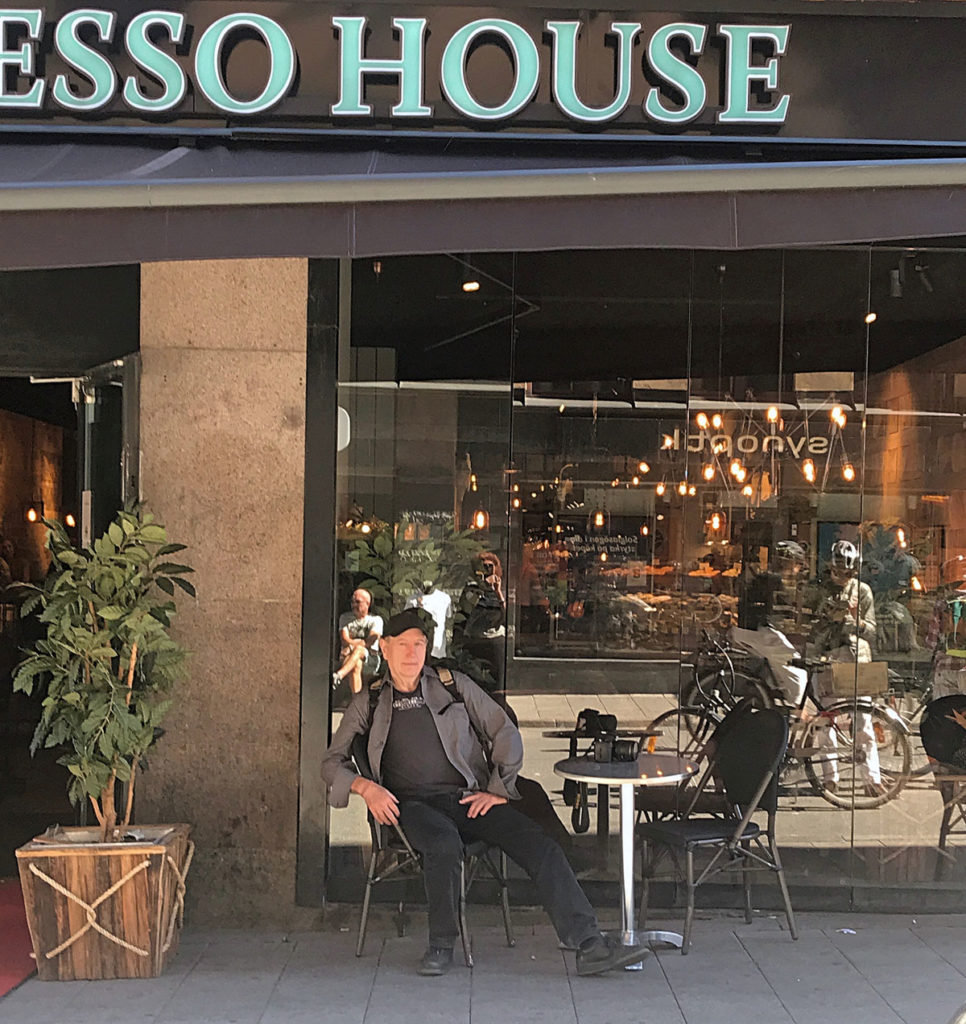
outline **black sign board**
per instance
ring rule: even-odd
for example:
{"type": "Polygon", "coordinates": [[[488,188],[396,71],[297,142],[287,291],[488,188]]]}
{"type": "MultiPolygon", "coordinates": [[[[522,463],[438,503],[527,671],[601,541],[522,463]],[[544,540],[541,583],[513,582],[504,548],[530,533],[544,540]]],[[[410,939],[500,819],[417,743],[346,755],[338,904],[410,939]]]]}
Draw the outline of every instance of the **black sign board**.
{"type": "Polygon", "coordinates": [[[965,133],[959,99],[966,94],[966,18],[761,12],[751,15],[663,11],[413,6],[263,2],[242,5],[199,0],[179,6],[76,7],[65,3],[0,10],[0,122],[126,126],[173,125],[185,130],[231,127],[278,131],[295,129],[535,131],[778,137],[788,139],[963,141],[965,133]]]}

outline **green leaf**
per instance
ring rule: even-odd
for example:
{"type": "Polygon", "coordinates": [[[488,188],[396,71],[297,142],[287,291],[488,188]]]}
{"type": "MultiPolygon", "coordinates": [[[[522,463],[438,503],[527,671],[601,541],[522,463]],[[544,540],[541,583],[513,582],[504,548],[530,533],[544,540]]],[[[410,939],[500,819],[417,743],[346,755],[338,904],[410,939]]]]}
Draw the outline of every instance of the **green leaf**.
{"type": "Polygon", "coordinates": [[[166,544],[159,548],[156,553],[159,556],[163,556],[175,553],[187,549],[187,545],[181,544],[173,544],[166,544]]]}
{"type": "Polygon", "coordinates": [[[164,544],[166,541],[166,532],[163,526],[157,525],[146,525],[141,528],[140,533],[141,538],[144,542],[164,544]]]}
{"type": "Polygon", "coordinates": [[[113,621],[121,618],[125,614],[125,610],[114,605],[106,605],[96,610],[97,614],[103,619],[107,621],[113,621]]]}
{"type": "Polygon", "coordinates": [[[110,524],[108,528],[108,534],[112,542],[119,547],[122,543],[124,539],[124,532],[120,526],[115,522],[110,524]]]}
{"type": "Polygon", "coordinates": [[[156,577],[155,582],[160,589],[166,593],[172,596],[174,595],[174,586],[171,580],[166,577],[156,577]]]}
{"type": "Polygon", "coordinates": [[[171,577],[172,581],[184,591],[192,597],[196,597],[196,591],[193,585],[187,581],[178,577],[171,577]]]}
{"type": "Polygon", "coordinates": [[[163,563],[155,567],[155,572],[171,575],[180,575],[186,573],[190,573],[194,572],[193,568],[175,563],[163,563]]]}

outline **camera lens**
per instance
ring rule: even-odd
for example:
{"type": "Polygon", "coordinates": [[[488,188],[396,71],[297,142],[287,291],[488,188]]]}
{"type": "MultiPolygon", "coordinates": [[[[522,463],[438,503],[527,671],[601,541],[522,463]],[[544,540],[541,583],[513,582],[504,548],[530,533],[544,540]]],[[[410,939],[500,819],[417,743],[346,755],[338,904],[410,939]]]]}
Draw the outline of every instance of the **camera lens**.
{"type": "Polygon", "coordinates": [[[639,741],[632,739],[620,739],[613,742],[613,760],[620,762],[631,762],[636,760],[639,755],[640,745],[639,741]]]}

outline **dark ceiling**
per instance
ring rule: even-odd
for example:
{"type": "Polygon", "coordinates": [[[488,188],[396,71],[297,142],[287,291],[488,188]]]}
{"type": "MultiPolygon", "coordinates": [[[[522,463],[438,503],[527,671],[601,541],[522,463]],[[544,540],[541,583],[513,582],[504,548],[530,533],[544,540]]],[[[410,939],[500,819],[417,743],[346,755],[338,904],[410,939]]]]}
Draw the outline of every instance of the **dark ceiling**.
{"type": "Polygon", "coordinates": [[[515,381],[682,377],[687,375],[765,377],[796,372],[865,369],[867,335],[869,368],[880,371],[966,334],[966,250],[914,247],[907,248],[715,252],[682,250],[622,250],[384,258],[354,263],[352,345],[396,348],[398,380],[504,380],[511,371],[515,381]],[[467,296],[460,287],[467,263],[481,282],[480,290],[467,296]],[[871,328],[864,321],[869,309],[878,316],[871,328]]]}

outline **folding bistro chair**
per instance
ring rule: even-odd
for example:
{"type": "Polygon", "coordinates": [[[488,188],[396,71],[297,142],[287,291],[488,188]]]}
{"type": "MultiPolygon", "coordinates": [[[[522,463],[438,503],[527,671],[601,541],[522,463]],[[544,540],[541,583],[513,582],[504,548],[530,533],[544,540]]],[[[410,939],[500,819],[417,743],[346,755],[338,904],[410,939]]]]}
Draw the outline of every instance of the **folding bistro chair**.
{"type": "Polygon", "coordinates": [[[704,771],[686,814],[680,819],[642,823],[636,830],[642,841],[642,897],[639,928],[644,929],[646,922],[652,844],[684,856],[687,905],[683,934],[682,955],[689,952],[696,887],[728,871],[742,871],[746,922],[752,921],[751,874],[758,869],[776,873],[783,900],[791,938],[797,939],[797,931],[775,835],[779,767],[788,742],[788,722],[782,713],[776,709],[761,710],[752,708],[743,711],[718,738],[716,753],[704,771]],[[727,817],[698,817],[692,809],[715,775],[722,783],[733,814],[727,817]],[[709,862],[695,878],[694,855],[697,850],[712,853],[709,862]],[[767,813],[767,825],[763,828],[751,818],[759,811],[767,813]]]}
{"type": "MultiPolygon", "coordinates": [[[[400,825],[382,826],[371,815],[367,814],[372,844],[356,950],[356,957],[362,956],[365,943],[372,890],[378,884],[392,878],[403,880],[421,879],[422,869],[421,856],[411,845],[400,825]]],[[[461,871],[458,914],[461,938],[466,966],[473,967],[472,942],[466,919],[466,899],[468,891],[481,870],[498,883],[507,945],[513,947],[515,943],[510,916],[506,854],[497,847],[478,839],[465,845],[461,871]]],[[[356,736],[352,746],[352,755],[359,773],[369,779],[373,777],[367,754],[367,736],[356,736]]],[[[398,935],[403,936],[408,918],[405,912],[405,899],[400,899],[396,919],[398,935]]]]}
{"type": "Polygon", "coordinates": [[[949,835],[966,835],[966,695],[955,694],[933,700],[924,708],[920,724],[920,734],[926,754],[933,766],[934,782],[943,799],[943,809],[938,842],[939,849],[944,851],[949,835]]]}

